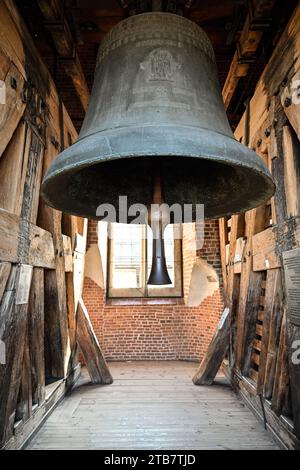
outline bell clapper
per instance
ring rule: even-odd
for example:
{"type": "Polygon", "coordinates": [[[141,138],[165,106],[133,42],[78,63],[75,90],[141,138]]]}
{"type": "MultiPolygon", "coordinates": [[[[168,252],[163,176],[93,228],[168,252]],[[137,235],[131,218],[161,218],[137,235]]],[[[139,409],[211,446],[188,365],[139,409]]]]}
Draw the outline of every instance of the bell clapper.
{"type": "Polygon", "coordinates": [[[153,242],[152,265],[151,272],[148,281],[148,285],[166,285],[173,284],[169,276],[166,263],[164,241],[163,235],[166,224],[164,220],[164,215],[160,205],[164,203],[163,192],[163,186],[161,172],[156,170],[153,180],[153,187],[152,206],[150,212],[150,218],[149,223],[153,233],[153,242]]]}

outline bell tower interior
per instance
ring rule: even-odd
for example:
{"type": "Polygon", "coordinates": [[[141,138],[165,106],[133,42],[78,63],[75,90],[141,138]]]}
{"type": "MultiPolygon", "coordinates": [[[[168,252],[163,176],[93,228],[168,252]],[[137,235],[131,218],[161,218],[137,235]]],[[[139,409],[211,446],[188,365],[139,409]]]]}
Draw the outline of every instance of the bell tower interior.
{"type": "Polygon", "coordinates": [[[300,6],[298,0],[209,0],[0,0],[0,449],[109,449],[153,449],[160,444],[162,449],[233,448],[300,449],[300,311],[299,288],[300,243],[300,139],[299,108],[300,6]],[[72,430],[75,422],[82,440],[72,430]],[[55,422],[66,430],[64,437],[55,422]]]}

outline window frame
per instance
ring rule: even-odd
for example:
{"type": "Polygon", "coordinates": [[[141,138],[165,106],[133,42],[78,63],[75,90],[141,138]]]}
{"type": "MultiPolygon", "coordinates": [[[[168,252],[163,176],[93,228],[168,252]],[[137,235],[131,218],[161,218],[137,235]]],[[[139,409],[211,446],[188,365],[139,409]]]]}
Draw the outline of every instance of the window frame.
{"type": "MultiPolygon", "coordinates": [[[[113,240],[110,235],[112,227],[110,223],[108,223],[107,232],[107,252],[106,295],[107,300],[122,299],[156,299],[171,298],[176,299],[183,297],[183,267],[182,244],[182,237],[174,239],[174,287],[149,287],[147,284],[148,274],[147,243],[147,236],[142,236],[142,257],[143,255],[145,270],[144,268],[142,287],[140,288],[115,288],[111,287],[112,283],[112,260],[113,240]]],[[[182,233],[182,228],[180,225],[180,233],[182,233]]],[[[145,226],[144,230],[149,229],[145,226]]]]}

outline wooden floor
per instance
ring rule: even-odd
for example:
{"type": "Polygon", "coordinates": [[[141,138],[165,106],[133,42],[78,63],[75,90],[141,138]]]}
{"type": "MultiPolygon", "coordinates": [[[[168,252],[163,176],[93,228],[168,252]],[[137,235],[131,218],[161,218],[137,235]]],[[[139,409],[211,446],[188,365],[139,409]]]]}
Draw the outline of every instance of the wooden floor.
{"type": "Polygon", "coordinates": [[[130,362],[128,363],[111,363],[110,367],[115,381],[111,386],[97,386],[89,384],[86,372],[71,395],[59,405],[28,446],[29,449],[186,449],[277,449],[276,445],[260,423],[235,395],[224,378],[218,377],[215,385],[208,387],[195,387],[191,380],[196,364],[181,362],[130,362]]]}

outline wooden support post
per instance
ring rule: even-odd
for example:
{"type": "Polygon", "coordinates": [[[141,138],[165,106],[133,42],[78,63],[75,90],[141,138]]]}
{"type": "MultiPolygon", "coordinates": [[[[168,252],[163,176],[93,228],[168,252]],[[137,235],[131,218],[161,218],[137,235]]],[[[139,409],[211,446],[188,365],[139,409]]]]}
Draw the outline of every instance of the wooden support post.
{"type": "Polygon", "coordinates": [[[111,384],[113,380],[100,347],[99,343],[96,336],[89,318],[87,310],[82,299],[80,299],[77,311],[77,340],[85,361],[90,376],[93,383],[104,384],[111,384]]]}
{"type": "Polygon", "coordinates": [[[224,311],[213,338],[203,359],[198,370],[193,378],[193,383],[196,385],[211,385],[213,382],[217,373],[228,350],[229,346],[230,320],[230,312],[228,307],[224,311]]]}
{"type": "Polygon", "coordinates": [[[70,354],[70,341],[68,329],[68,311],[66,297],[66,289],[65,266],[63,244],[61,229],[61,219],[62,215],[60,212],[44,207],[43,214],[44,223],[46,223],[46,217],[48,214],[48,228],[53,234],[53,238],[56,256],[56,270],[45,272],[45,330],[47,338],[47,343],[45,343],[47,363],[47,374],[51,377],[61,378],[66,376],[70,354]]]}
{"type": "MultiPolygon", "coordinates": [[[[263,327],[258,376],[257,387],[257,394],[264,394],[265,388],[265,384],[272,382],[272,374],[274,379],[274,355],[276,352],[270,348],[277,336],[276,325],[280,325],[282,316],[282,302],[283,300],[281,286],[281,276],[280,269],[271,269],[267,271],[266,286],[264,304],[263,327]]],[[[270,385],[268,385],[269,390],[270,392],[270,385]]]]}
{"type": "Polygon", "coordinates": [[[247,368],[248,361],[243,360],[246,353],[249,357],[250,343],[250,335],[257,317],[257,312],[255,302],[258,301],[260,293],[259,293],[261,278],[261,274],[252,272],[252,236],[264,229],[264,206],[247,212],[245,216],[245,235],[246,239],[245,250],[245,258],[242,270],[240,284],[240,294],[238,303],[237,324],[236,366],[238,370],[242,370],[244,364],[247,368]],[[250,296],[249,292],[249,288],[253,289],[250,296]],[[251,311],[246,311],[248,307],[251,311]],[[252,293],[255,297],[251,297],[252,293]]]}
{"type": "Polygon", "coordinates": [[[267,349],[267,353],[265,370],[264,395],[266,399],[271,399],[273,391],[275,378],[276,368],[278,357],[280,352],[279,348],[280,340],[280,335],[281,327],[283,319],[283,296],[282,283],[278,273],[277,279],[275,283],[277,286],[277,291],[274,291],[275,298],[273,301],[273,311],[270,323],[269,340],[267,349]]]}
{"type": "Polygon", "coordinates": [[[25,109],[25,104],[22,100],[22,93],[24,88],[25,82],[24,78],[16,66],[6,54],[0,48],[0,78],[5,84],[5,103],[0,105],[1,109],[0,118],[0,158],[10,141],[20,121],[25,109]]]}
{"type": "Polygon", "coordinates": [[[283,126],[283,142],[284,164],[284,182],[286,199],[287,213],[288,217],[300,215],[300,143],[291,127],[289,126],[283,126]]]}
{"type": "Polygon", "coordinates": [[[283,408],[289,392],[289,372],[288,359],[287,336],[287,327],[286,312],[284,312],[282,320],[281,328],[280,333],[280,339],[278,347],[278,356],[275,374],[275,377],[273,389],[271,406],[277,415],[281,415],[283,408]]]}
{"type": "Polygon", "coordinates": [[[262,279],[262,272],[254,272],[250,271],[248,281],[249,282],[245,301],[245,310],[243,338],[243,354],[240,363],[241,370],[244,376],[248,376],[249,374],[251,362],[251,357],[253,349],[253,340],[254,340],[257,327],[257,321],[260,304],[261,291],[262,279]]]}
{"type": "Polygon", "coordinates": [[[12,435],[19,391],[22,375],[22,369],[24,354],[24,348],[26,336],[27,321],[28,299],[31,282],[30,267],[22,265],[12,267],[0,307],[1,339],[5,346],[6,356],[5,364],[0,364],[0,448],[8,438],[12,435]]]}
{"type": "Polygon", "coordinates": [[[37,404],[40,405],[45,400],[45,369],[44,346],[44,270],[39,268],[34,268],[33,273],[32,285],[30,294],[28,314],[28,320],[29,344],[31,369],[32,391],[32,396],[33,404],[37,404]]]}

